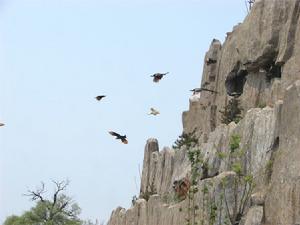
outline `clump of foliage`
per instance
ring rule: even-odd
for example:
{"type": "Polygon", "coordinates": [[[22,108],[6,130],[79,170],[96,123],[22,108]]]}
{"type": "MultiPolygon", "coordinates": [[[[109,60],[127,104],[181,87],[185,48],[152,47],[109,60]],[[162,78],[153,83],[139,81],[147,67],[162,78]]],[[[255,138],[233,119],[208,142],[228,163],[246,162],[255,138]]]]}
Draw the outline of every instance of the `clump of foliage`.
{"type": "MultiPolygon", "coordinates": [[[[74,202],[72,198],[67,196],[65,193],[66,189],[69,184],[69,181],[60,181],[62,182],[52,181],[55,185],[55,190],[51,198],[46,198],[45,195],[46,191],[44,182],[37,190],[28,190],[26,196],[30,197],[31,200],[36,202],[36,205],[29,210],[24,213],[20,216],[16,216],[14,215],[7,218],[3,224],[4,225],[95,225],[90,221],[83,221],[79,219],[79,215],[81,211],[80,207],[74,202]]],[[[98,222],[95,223],[98,224],[98,222]]]]}
{"type": "Polygon", "coordinates": [[[179,149],[184,146],[188,149],[196,146],[197,144],[198,146],[198,139],[195,134],[196,130],[195,128],[192,132],[187,133],[183,132],[182,135],[179,136],[172,147],[174,148],[172,149],[179,149]]]}
{"type": "Polygon", "coordinates": [[[239,150],[240,144],[240,136],[238,135],[232,135],[230,139],[230,144],[229,142],[230,148],[230,153],[232,153],[236,151],[238,148],[239,150]]]}
{"type": "Polygon", "coordinates": [[[228,155],[224,152],[220,152],[222,151],[218,152],[217,153],[217,157],[221,160],[225,159],[228,155]]]}
{"type": "Polygon", "coordinates": [[[224,109],[219,111],[221,114],[221,122],[225,124],[228,124],[232,122],[238,123],[242,118],[242,112],[243,110],[240,105],[240,101],[237,97],[233,97],[235,98],[232,98],[224,108],[224,109]]]}
{"type": "Polygon", "coordinates": [[[213,185],[213,183],[209,181],[205,181],[203,188],[199,191],[202,191],[203,200],[202,203],[203,204],[200,208],[195,197],[199,190],[199,186],[198,184],[200,180],[207,178],[209,166],[208,162],[204,158],[203,152],[198,148],[192,148],[188,150],[188,158],[191,164],[191,176],[190,174],[191,185],[188,194],[188,204],[186,221],[186,225],[204,224],[204,213],[205,207],[208,211],[209,215],[209,224],[214,224],[215,219],[216,221],[218,206],[214,195],[214,191],[210,191],[213,185]]]}
{"type": "Polygon", "coordinates": [[[196,148],[190,148],[188,151],[188,158],[191,164],[191,171],[190,180],[191,184],[189,189],[188,192],[188,204],[186,221],[186,225],[196,225],[197,223],[196,219],[198,214],[199,207],[196,203],[195,195],[198,193],[198,182],[201,176],[202,172],[201,173],[201,168],[203,168],[204,162],[203,158],[203,154],[201,153],[200,149],[196,148]]]}
{"type": "Polygon", "coordinates": [[[210,205],[209,210],[209,224],[211,225],[215,224],[215,222],[217,218],[217,212],[218,208],[214,200],[210,205]]]}
{"type": "Polygon", "coordinates": [[[209,225],[214,225],[218,220],[219,224],[221,221],[223,206],[223,199],[222,195],[218,200],[216,193],[216,189],[213,182],[205,180],[204,183],[202,190],[202,198],[201,217],[200,224],[206,224],[205,221],[207,221],[209,225]],[[204,214],[206,210],[207,214],[204,214]]]}
{"type": "MultiPolygon", "coordinates": [[[[246,208],[249,203],[250,196],[255,186],[253,176],[244,171],[243,164],[243,160],[245,153],[240,145],[241,137],[236,134],[231,136],[228,151],[226,152],[219,152],[217,156],[221,160],[225,160],[228,165],[228,169],[234,171],[236,175],[223,178],[221,184],[222,193],[219,196],[213,182],[205,178],[205,174],[208,173],[209,164],[204,158],[203,153],[197,148],[189,148],[187,152],[189,160],[191,164],[191,172],[190,177],[191,185],[188,193],[187,212],[185,220],[186,221],[185,225],[202,225],[207,224],[212,225],[216,224],[235,225],[240,223],[241,219],[245,215],[246,208]],[[202,193],[202,205],[199,207],[198,203],[195,196],[200,190],[202,193]],[[233,204],[231,208],[229,205],[229,199],[233,198],[232,202],[233,204]],[[198,184],[201,179],[203,182],[200,189],[198,184]]],[[[180,208],[179,212],[183,212],[183,208],[180,208]]]]}
{"type": "Polygon", "coordinates": [[[241,163],[237,162],[232,165],[232,169],[238,176],[242,176],[242,167],[241,163]]]}
{"type": "Polygon", "coordinates": [[[229,181],[225,177],[222,181],[223,195],[226,208],[226,216],[228,219],[227,223],[232,225],[239,224],[241,219],[244,214],[246,206],[249,202],[250,196],[255,186],[252,174],[245,174],[243,171],[242,162],[242,158],[245,153],[240,147],[240,143],[241,139],[239,135],[232,135],[230,141],[229,148],[230,146],[230,152],[229,156],[231,160],[231,168],[236,174],[233,181],[234,204],[232,213],[229,209],[228,202],[228,197],[226,191],[227,182],[229,181]],[[239,197],[239,193],[242,195],[239,197]]]}

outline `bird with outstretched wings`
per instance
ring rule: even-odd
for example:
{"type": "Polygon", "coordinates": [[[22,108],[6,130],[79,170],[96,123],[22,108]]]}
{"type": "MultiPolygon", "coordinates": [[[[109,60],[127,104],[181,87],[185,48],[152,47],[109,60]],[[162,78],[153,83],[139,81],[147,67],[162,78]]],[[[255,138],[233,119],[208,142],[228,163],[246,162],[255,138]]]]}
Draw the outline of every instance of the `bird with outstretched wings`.
{"type": "Polygon", "coordinates": [[[195,88],[191,90],[189,90],[193,92],[193,94],[199,93],[203,91],[205,91],[213,93],[219,93],[213,90],[202,87],[200,88],[195,88]]]}
{"type": "Polygon", "coordinates": [[[147,114],[149,115],[153,115],[155,116],[161,113],[157,110],[153,108],[150,108],[150,113],[147,114]]]}
{"type": "Polygon", "coordinates": [[[128,144],[128,141],[126,135],[121,135],[113,131],[109,131],[109,135],[110,133],[111,135],[116,137],[116,139],[120,139],[123,144],[128,144]]]}
{"type": "Polygon", "coordinates": [[[153,77],[153,82],[158,83],[163,77],[164,76],[170,72],[166,72],[168,73],[156,73],[150,76],[153,77]]]}

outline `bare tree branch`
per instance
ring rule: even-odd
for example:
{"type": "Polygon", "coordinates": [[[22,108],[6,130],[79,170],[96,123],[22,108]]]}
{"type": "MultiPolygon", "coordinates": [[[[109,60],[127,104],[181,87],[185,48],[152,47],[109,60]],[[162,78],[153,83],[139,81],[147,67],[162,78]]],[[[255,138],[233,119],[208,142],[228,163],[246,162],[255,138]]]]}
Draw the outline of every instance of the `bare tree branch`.
{"type": "Polygon", "coordinates": [[[56,185],[56,189],[54,193],[53,198],[53,200],[52,207],[53,209],[56,204],[57,200],[57,196],[58,196],[60,192],[64,191],[69,184],[69,180],[59,182],[57,181],[52,180],[52,182],[56,185]]]}
{"type": "Polygon", "coordinates": [[[32,201],[40,200],[41,202],[45,202],[45,200],[43,196],[44,193],[46,193],[45,186],[44,182],[41,182],[41,186],[39,189],[38,187],[36,191],[28,190],[27,192],[29,193],[23,195],[26,196],[30,197],[32,201]]]}
{"type": "Polygon", "coordinates": [[[73,199],[63,194],[69,184],[69,180],[59,181],[52,180],[55,186],[54,193],[51,200],[50,198],[48,201],[44,195],[46,192],[45,188],[45,184],[41,181],[41,187],[39,187],[35,190],[28,190],[26,194],[23,195],[28,196],[30,197],[32,201],[40,201],[46,205],[43,205],[47,208],[48,212],[46,218],[42,218],[48,221],[52,221],[55,217],[55,216],[59,214],[63,214],[70,217],[75,218],[78,213],[78,209],[73,207],[73,199]]]}

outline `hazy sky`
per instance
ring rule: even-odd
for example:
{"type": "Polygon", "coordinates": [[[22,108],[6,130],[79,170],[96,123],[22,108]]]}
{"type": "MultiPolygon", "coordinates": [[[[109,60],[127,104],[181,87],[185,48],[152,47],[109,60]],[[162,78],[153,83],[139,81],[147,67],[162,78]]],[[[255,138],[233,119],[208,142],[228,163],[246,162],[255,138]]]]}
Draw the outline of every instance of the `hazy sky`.
{"type": "Polygon", "coordinates": [[[145,143],[149,137],[159,138],[160,147],[171,146],[182,130],[181,117],[182,112],[188,109],[190,90],[200,84],[204,56],[213,38],[223,41],[227,32],[246,16],[244,0],[61,0],[0,0],[0,122],[5,122],[6,126],[0,128],[0,223],[11,214],[20,214],[34,205],[27,197],[21,196],[29,188],[34,189],[42,180],[48,185],[49,193],[54,190],[50,180],[62,180],[68,178],[71,182],[67,192],[75,199],[82,209],[82,218],[107,220],[112,210],[118,206],[129,207],[133,195],[138,195],[139,176],[138,167],[142,167],[142,163],[145,143]],[[106,132],[112,130],[128,135],[129,145],[122,145],[106,132]],[[150,75],[156,72],[171,72],[158,84],[153,83],[150,75]],[[150,106],[161,110],[161,115],[157,117],[147,116],[150,106]],[[100,94],[108,95],[102,102],[97,102],[94,97],[100,94]]]}

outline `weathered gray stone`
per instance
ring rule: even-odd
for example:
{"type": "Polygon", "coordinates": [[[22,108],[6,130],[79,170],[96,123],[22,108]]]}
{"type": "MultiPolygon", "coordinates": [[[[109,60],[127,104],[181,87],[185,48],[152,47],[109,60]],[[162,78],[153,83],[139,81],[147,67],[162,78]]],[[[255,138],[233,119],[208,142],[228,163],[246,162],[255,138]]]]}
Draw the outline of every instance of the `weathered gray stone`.
{"type": "MultiPolygon", "coordinates": [[[[201,98],[196,101],[190,101],[190,107],[189,111],[183,113],[183,126],[185,131],[192,131],[195,127],[202,132],[207,133],[213,130],[220,122],[221,117],[220,112],[229,100],[225,84],[226,79],[230,83],[227,78],[234,71],[248,70],[248,74],[240,97],[245,113],[248,109],[262,105],[266,105],[273,106],[277,100],[282,100],[283,96],[283,91],[287,86],[300,77],[300,65],[297,63],[300,56],[300,46],[295,43],[300,43],[300,32],[297,28],[300,22],[299,17],[299,3],[295,0],[262,0],[256,2],[253,8],[242,24],[237,25],[222,45],[218,41],[218,46],[217,63],[204,67],[202,78],[202,85],[207,81],[211,70],[216,74],[216,78],[211,87],[219,93],[215,95],[209,93],[201,92],[201,98]],[[281,77],[270,76],[270,74],[266,68],[271,62],[281,67],[281,77]],[[213,126],[209,125],[212,121],[213,126]]],[[[207,54],[209,55],[217,48],[212,44],[207,54]]],[[[240,76],[236,75],[231,77],[233,82],[240,76]]]]}
{"type": "Polygon", "coordinates": [[[251,205],[256,206],[263,206],[265,201],[265,193],[261,192],[258,192],[251,195],[251,205]]]}
{"type": "Polygon", "coordinates": [[[157,191],[159,194],[163,194],[172,190],[172,178],[174,166],[174,150],[170,150],[169,148],[164,148],[160,154],[160,156],[158,162],[157,175],[155,180],[155,184],[157,191]]]}
{"type": "Polygon", "coordinates": [[[273,145],[276,138],[274,132],[275,132],[276,118],[276,114],[274,113],[274,109],[267,107],[263,109],[252,109],[248,111],[244,118],[238,126],[236,131],[241,137],[241,147],[246,153],[246,165],[248,173],[254,174],[258,174],[261,170],[261,169],[265,169],[266,164],[270,158],[273,145]]]}
{"type": "Polygon", "coordinates": [[[125,224],[125,220],[126,210],[124,208],[120,207],[116,208],[118,209],[115,209],[112,213],[109,221],[108,224],[113,225],[125,224]]]}
{"type": "MultiPolygon", "coordinates": [[[[181,225],[186,223],[186,219],[192,219],[193,217],[189,215],[188,209],[192,204],[187,197],[186,200],[179,202],[174,202],[166,205],[160,195],[155,194],[150,196],[149,200],[140,199],[130,208],[126,211],[120,207],[113,211],[112,215],[108,224],[113,225],[130,225],[134,224],[137,225],[181,225]]],[[[194,198],[196,203],[199,207],[195,218],[198,221],[202,220],[204,225],[210,225],[211,207],[214,203],[217,207],[221,207],[216,212],[217,217],[215,219],[214,225],[220,224],[222,221],[229,220],[225,218],[232,216],[236,205],[234,203],[236,195],[238,204],[240,203],[241,194],[239,194],[239,190],[234,190],[234,177],[237,175],[231,171],[227,171],[215,177],[203,180],[199,182],[198,191],[194,198]],[[226,200],[229,207],[227,212],[224,198],[226,200]],[[225,192],[225,198],[221,197],[225,192]],[[207,187],[208,192],[204,191],[207,187]]]]}
{"type": "Polygon", "coordinates": [[[251,208],[250,208],[247,214],[246,218],[245,223],[244,225],[260,225],[262,224],[263,214],[263,207],[261,206],[256,206],[251,208]]]}
{"type": "Polygon", "coordinates": [[[235,122],[230,124],[228,126],[224,124],[216,128],[216,130],[210,133],[207,143],[205,143],[200,147],[204,154],[204,161],[208,162],[209,167],[208,170],[208,177],[210,177],[214,176],[218,174],[222,171],[226,171],[227,169],[225,165],[225,161],[220,158],[218,154],[223,153],[228,154],[228,148],[230,137],[232,133],[236,126],[235,122]]]}
{"type": "Polygon", "coordinates": [[[282,107],[279,140],[279,147],[274,163],[272,176],[271,180],[270,191],[267,193],[265,206],[266,220],[266,224],[276,224],[293,225],[300,222],[300,162],[300,125],[300,81],[296,81],[295,83],[287,88],[282,107]]]}
{"type": "Polygon", "coordinates": [[[155,139],[149,139],[146,144],[144,154],[143,168],[142,173],[141,184],[141,188],[140,192],[143,193],[145,193],[149,191],[148,189],[150,186],[153,179],[153,174],[151,174],[151,169],[150,164],[155,164],[151,159],[156,160],[153,154],[159,151],[158,141],[155,139]]]}

